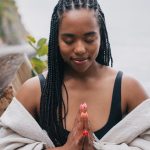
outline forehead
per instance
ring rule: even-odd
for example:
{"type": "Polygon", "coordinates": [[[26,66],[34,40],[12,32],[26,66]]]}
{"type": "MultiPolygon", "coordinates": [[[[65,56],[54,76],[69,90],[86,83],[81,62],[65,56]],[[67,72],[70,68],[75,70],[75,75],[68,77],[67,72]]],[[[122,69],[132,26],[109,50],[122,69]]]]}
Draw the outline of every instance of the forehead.
{"type": "Polygon", "coordinates": [[[99,30],[99,26],[97,18],[95,14],[94,10],[86,9],[73,9],[75,10],[71,10],[64,12],[61,18],[60,24],[59,27],[60,32],[63,31],[63,32],[68,31],[73,31],[77,29],[79,29],[83,31],[84,32],[86,30],[99,30]]]}

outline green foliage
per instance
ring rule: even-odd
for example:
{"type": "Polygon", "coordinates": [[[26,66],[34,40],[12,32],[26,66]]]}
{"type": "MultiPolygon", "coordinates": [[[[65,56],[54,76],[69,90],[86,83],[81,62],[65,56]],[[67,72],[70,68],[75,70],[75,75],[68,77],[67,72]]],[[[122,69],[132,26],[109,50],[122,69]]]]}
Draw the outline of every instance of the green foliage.
{"type": "Polygon", "coordinates": [[[30,36],[28,36],[27,39],[28,43],[34,48],[36,52],[35,56],[32,57],[31,60],[30,60],[33,67],[34,71],[35,74],[39,74],[43,72],[43,71],[47,69],[47,59],[48,49],[47,40],[46,38],[42,38],[37,41],[36,40],[34,37],[30,36]]]}

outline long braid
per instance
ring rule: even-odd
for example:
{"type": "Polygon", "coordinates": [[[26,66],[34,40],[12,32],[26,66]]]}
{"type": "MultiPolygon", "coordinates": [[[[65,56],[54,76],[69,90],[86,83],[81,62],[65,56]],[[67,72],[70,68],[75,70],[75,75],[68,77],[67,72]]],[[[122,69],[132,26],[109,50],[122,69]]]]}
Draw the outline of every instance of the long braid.
{"type": "Polygon", "coordinates": [[[64,6],[65,4],[65,7],[68,11],[69,10],[72,8],[72,0],[65,0],[64,4],[65,2],[64,6]]]}
{"type": "Polygon", "coordinates": [[[73,0],[74,6],[75,8],[79,8],[80,6],[80,2],[79,1],[81,0],[73,0]]]}
{"type": "Polygon", "coordinates": [[[109,66],[109,63],[111,59],[111,66],[113,65],[113,61],[111,53],[110,43],[109,42],[107,30],[106,28],[105,17],[101,9],[99,4],[97,2],[97,15],[100,26],[100,32],[101,40],[101,44],[98,56],[96,60],[101,64],[108,66],[109,66]]]}
{"type": "Polygon", "coordinates": [[[52,17],[50,35],[48,49],[49,47],[48,56],[48,73],[45,86],[44,91],[42,94],[40,113],[41,124],[42,128],[46,129],[49,135],[57,146],[58,144],[56,139],[55,141],[55,137],[54,134],[60,141],[60,135],[58,131],[57,133],[57,128],[59,124],[58,120],[61,118],[58,118],[58,108],[61,108],[60,100],[55,100],[56,98],[60,99],[61,95],[61,91],[62,79],[63,79],[62,75],[64,75],[60,71],[64,70],[61,68],[60,70],[60,63],[61,59],[58,60],[58,52],[57,52],[59,48],[57,42],[58,44],[58,37],[57,39],[58,31],[58,26],[59,22],[57,13],[58,5],[57,5],[54,10],[52,17]]]}
{"type": "Polygon", "coordinates": [[[60,54],[60,52],[58,42],[58,36],[59,24],[61,20],[61,17],[64,11],[73,9],[86,8],[95,10],[96,14],[96,16],[100,25],[101,43],[101,45],[98,56],[96,60],[100,63],[104,65],[109,65],[109,63],[110,59],[112,64],[112,59],[110,46],[108,38],[108,36],[105,23],[105,18],[97,1],[98,0],[59,0],[58,4],[55,6],[54,11],[52,15],[49,40],[48,49],[49,49],[48,54],[48,74],[46,79],[46,83],[41,97],[40,112],[40,124],[43,129],[46,130],[49,136],[53,142],[55,146],[59,146],[64,145],[67,139],[67,135],[63,132],[63,118],[65,123],[66,116],[68,109],[65,105],[63,100],[62,93],[62,85],[65,88],[67,96],[67,105],[68,103],[68,94],[65,86],[63,82],[64,76],[64,66],[65,64],[60,54]]]}
{"type": "Polygon", "coordinates": [[[81,4],[81,7],[84,8],[87,6],[87,0],[80,0],[81,4]]]}

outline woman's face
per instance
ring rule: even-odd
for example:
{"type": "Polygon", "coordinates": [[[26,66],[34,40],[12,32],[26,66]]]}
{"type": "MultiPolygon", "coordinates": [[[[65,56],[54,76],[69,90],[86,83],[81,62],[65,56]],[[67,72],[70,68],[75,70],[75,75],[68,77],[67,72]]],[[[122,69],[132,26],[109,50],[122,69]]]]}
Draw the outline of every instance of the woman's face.
{"type": "Polygon", "coordinates": [[[59,46],[61,55],[64,61],[74,70],[78,72],[84,72],[90,67],[94,65],[96,61],[95,60],[98,54],[100,46],[100,32],[98,23],[95,14],[96,13],[92,10],[83,9],[77,10],[71,10],[67,12],[64,13],[61,19],[59,29],[59,46]]]}

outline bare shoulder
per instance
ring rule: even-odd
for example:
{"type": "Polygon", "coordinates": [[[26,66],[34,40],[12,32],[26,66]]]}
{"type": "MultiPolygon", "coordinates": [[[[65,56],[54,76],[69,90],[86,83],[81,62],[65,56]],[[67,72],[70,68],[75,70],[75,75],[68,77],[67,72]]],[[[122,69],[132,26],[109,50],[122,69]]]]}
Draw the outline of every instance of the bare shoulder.
{"type": "Polygon", "coordinates": [[[27,80],[21,87],[15,96],[24,106],[31,114],[34,118],[35,116],[35,115],[37,112],[37,108],[39,107],[40,101],[41,92],[39,79],[37,75],[36,77],[34,77],[30,79],[27,80]]]}
{"type": "Polygon", "coordinates": [[[123,75],[122,84],[122,95],[123,99],[126,101],[128,108],[129,113],[132,109],[133,109],[138,105],[149,97],[142,84],[136,79],[128,75],[123,75]]]}

